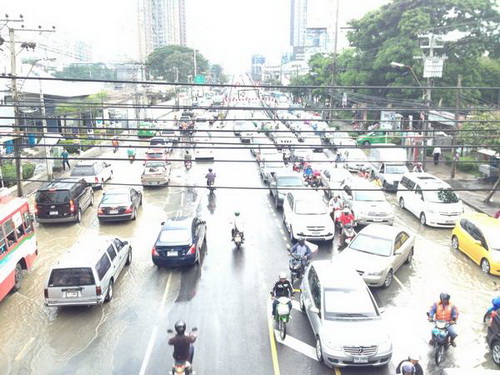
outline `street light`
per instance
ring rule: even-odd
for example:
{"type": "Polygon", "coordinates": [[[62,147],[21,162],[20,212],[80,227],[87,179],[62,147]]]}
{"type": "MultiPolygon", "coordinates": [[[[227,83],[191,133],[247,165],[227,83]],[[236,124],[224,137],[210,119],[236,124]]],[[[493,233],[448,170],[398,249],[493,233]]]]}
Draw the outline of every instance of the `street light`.
{"type": "MultiPolygon", "coordinates": [[[[409,70],[412,74],[413,77],[419,86],[419,87],[423,87],[422,86],[419,80],[411,66],[396,62],[395,63],[394,61],[390,63],[390,66],[394,68],[405,68],[409,70]]],[[[425,96],[425,90],[424,92],[424,98],[425,96]]]]}

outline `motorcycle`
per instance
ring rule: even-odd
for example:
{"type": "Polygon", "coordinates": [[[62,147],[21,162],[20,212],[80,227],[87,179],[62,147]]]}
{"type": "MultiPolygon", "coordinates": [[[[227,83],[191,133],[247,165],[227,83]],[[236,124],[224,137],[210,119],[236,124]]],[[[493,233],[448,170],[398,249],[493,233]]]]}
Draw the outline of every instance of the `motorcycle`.
{"type": "MultiPolygon", "coordinates": [[[[173,365],[172,366],[171,374],[174,375],[193,375],[194,373],[193,368],[192,370],[192,365],[189,361],[185,361],[181,360],[182,361],[175,360],[173,365]]],[[[191,331],[192,331],[192,333],[197,331],[197,327],[193,327],[191,331]]],[[[173,334],[173,330],[169,329],[166,331],[170,334],[173,334]]]]}
{"type": "Polygon", "coordinates": [[[342,241],[339,245],[339,247],[343,248],[347,247],[355,236],[356,232],[354,228],[355,223],[353,222],[353,223],[342,224],[342,241]]]}
{"type": "Polygon", "coordinates": [[[496,296],[498,297],[493,298],[491,302],[491,304],[484,315],[483,320],[484,323],[489,324],[491,320],[494,315],[492,314],[498,314],[498,310],[500,310],[500,296],[496,296]]]}
{"type": "Polygon", "coordinates": [[[290,319],[290,309],[288,304],[291,300],[290,298],[283,296],[277,298],[278,303],[276,307],[276,313],[274,318],[278,326],[278,330],[280,333],[280,337],[283,341],[286,337],[286,326],[290,319]]]}
{"type": "Polygon", "coordinates": [[[293,285],[295,281],[301,279],[307,266],[309,263],[309,258],[307,258],[306,265],[302,263],[303,258],[299,256],[292,254],[290,254],[291,258],[289,261],[289,269],[291,273],[291,284],[293,285]]]}
{"type": "Polygon", "coordinates": [[[186,170],[187,170],[191,169],[192,165],[192,161],[190,160],[185,160],[184,163],[186,170]]]}
{"type": "Polygon", "coordinates": [[[244,241],[243,237],[243,233],[240,232],[236,230],[235,229],[234,234],[232,240],[235,244],[238,249],[240,248],[244,241]]]}
{"type": "Polygon", "coordinates": [[[452,324],[446,321],[436,320],[430,320],[430,322],[434,323],[434,327],[432,330],[432,337],[431,344],[434,348],[434,357],[436,365],[439,365],[442,360],[444,356],[444,352],[449,348],[450,344],[450,337],[447,328],[452,324]]]}
{"type": "Polygon", "coordinates": [[[212,181],[208,181],[207,179],[207,187],[209,190],[210,194],[212,194],[213,193],[215,189],[214,184],[216,182],[212,181]]]}
{"type": "Polygon", "coordinates": [[[131,164],[135,161],[135,154],[131,155],[129,155],[128,158],[131,164]]]}

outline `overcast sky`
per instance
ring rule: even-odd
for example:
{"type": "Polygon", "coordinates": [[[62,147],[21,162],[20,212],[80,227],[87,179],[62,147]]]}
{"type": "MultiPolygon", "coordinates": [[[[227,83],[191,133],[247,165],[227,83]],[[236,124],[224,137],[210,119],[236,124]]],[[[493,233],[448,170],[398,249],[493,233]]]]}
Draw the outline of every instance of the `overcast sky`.
{"type": "MultiPolygon", "coordinates": [[[[186,0],[187,14],[187,32],[188,46],[197,49],[213,63],[220,63],[229,72],[243,72],[249,69],[251,55],[257,53],[278,56],[288,47],[289,38],[290,0],[186,0]]],[[[114,60],[118,56],[137,57],[137,33],[136,0],[0,0],[2,13],[8,13],[11,19],[22,13],[26,21],[25,26],[31,28],[40,25],[47,28],[55,25],[58,33],[65,33],[92,45],[95,60],[114,60]]],[[[389,0],[340,0],[339,26],[345,26],[348,20],[361,17],[367,12],[389,2],[389,0]]],[[[310,0],[311,8],[325,10],[316,16],[316,22],[335,13],[335,0],[310,0]]],[[[339,48],[345,46],[345,31],[340,30],[339,48]]],[[[7,36],[4,29],[2,36],[7,36]]]]}

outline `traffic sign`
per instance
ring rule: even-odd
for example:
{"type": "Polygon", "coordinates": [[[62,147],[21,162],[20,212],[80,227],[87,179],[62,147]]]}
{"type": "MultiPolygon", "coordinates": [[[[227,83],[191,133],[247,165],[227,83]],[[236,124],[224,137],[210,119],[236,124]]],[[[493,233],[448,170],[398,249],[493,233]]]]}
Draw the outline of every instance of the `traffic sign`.
{"type": "Polygon", "coordinates": [[[194,81],[197,84],[204,84],[205,82],[205,76],[203,75],[196,75],[194,81]]]}

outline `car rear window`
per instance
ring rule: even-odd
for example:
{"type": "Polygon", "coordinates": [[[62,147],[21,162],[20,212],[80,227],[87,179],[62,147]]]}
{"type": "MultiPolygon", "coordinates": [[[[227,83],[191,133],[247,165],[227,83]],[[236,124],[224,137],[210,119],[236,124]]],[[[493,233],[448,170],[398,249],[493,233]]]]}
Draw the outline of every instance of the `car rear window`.
{"type": "Polygon", "coordinates": [[[118,203],[124,204],[129,202],[129,195],[127,194],[104,194],[103,198],[101,203],[110,204],[120,204],[118,203]]]}
{"type": "Polygon", "coordinates": [[[177,229],[170,229],[161,231],[159,238],[159,241],[167,245],[185,245],[190,243],[191,239],[191,235],[189,230],[185,228],[181,228],[177,229]]]}
{"type": "Polygon", "coordinates": [[[327,289],[324,291],[325,311],[325,319],[330,320],[354,318],[367,318],[377,316],[377,312],[374,303],[367,290],[363,289],[327,289]]]}
{"type": "Polygon", "coordinates": [[[74,167],[71,173],[71,176],[94,176],[95,174],[95,172],[93,166],[78,166],[78,165],[74,167]]]}
{"type": "Polygon", "coordinates": [[[160,152],[148,152],[147,155],[147,157],[154,158],[162,158],[163,154],[160,152]]]}
{"type": "Polygon", "coordinates": [[[303,182],[302,178],[299,176],[297,177],[278,177],[278,178],[277,182],[280,187],[299,187],[303,186],[303,182]]]}
{"type": "Polygon", "coordinates": [[[68,287],[75,286],[94,285],[95,283],[93,274],[91,268],[62,268],[60,269],[53,269],[50,276],[49,281],[49,287],[68,287]]]}
{"type": "Polygon", "coordinates": [[[153,139],[150,141],[150,145],[165,145],[167,142],[163,139],[153,139]]]}
{"type": "Polygon", "coordinates": [[[59,204],[68,203],[70,200],[70,192],[67,190],[54,190],[56,191],[48,190],[43,191],[38,191],[36,195],[36,199],[35,199],[37,203],[46,204],[59,204]]]}

